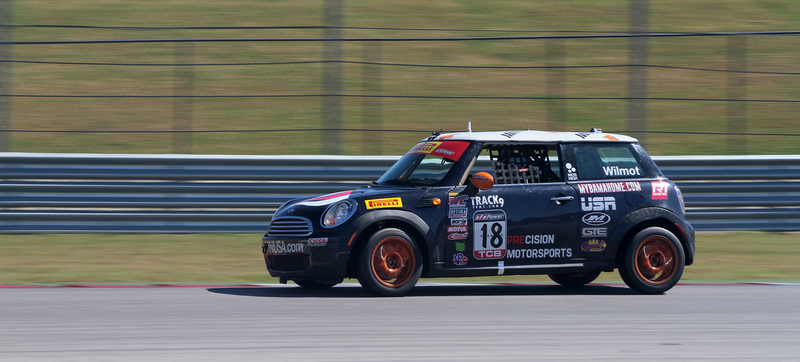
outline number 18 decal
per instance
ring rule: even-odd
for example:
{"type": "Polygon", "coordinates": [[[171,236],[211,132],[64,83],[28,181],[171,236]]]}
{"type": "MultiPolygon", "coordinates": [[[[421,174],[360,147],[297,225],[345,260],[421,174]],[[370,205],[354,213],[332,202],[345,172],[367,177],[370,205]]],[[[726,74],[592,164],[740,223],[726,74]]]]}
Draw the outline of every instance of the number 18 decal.
{"type": "Polygon", "coordinates": [[[473,253],[475,258],[479,260],[496,259],[501,259],[505,256],[507,248],[506,245],[506,215],[504,211],[500,210],[486,210],[484,211],[479,211],[474,214],[474,246],[473,253]]]}

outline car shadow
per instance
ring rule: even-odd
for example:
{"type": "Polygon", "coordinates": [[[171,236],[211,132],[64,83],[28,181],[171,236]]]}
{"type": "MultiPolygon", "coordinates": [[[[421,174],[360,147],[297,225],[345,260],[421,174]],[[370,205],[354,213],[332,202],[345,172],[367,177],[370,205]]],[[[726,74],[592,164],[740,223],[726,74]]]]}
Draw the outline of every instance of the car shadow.
{"type": "MultiPolygon", "coordinates": [[[[416,285],[405,297],[473,296],[531,296],[540,295],[544,296],[561,295],[640,295],[625,286],[594,284],[578,287],[567,287],[558,285],[496,284],[477,285],[471,284],[467,285],[450,284],[446,285],[416,285]]],[[[239,296],[283,298],[366,298],[379,297],[357,285],[346,284],[323,290],[312,290],[290,285],[282,286],[222,287],[206,288],[210,292],[220,294],[239,296]]]]}

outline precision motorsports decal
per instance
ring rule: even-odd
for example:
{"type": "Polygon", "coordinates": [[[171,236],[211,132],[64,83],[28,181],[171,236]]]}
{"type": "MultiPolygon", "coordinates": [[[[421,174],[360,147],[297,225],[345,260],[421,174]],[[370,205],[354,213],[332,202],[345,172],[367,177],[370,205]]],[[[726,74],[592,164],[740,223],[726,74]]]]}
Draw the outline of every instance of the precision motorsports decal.
{"type": "Polygon", "coordinates": [[[605,183],[589,183],[577,184],[578,187],[581,194],[613,193],[620,192],[637,192],[642,191],[641,184],[638,182],[607,182],[605,183]]]}
{"type": "Polygon", "coordinates": [[[365,202],[367,209],[388,208],[398,208],[403,207],[401,198],[388,198],[380,199],[366,200],[365,202]]]}

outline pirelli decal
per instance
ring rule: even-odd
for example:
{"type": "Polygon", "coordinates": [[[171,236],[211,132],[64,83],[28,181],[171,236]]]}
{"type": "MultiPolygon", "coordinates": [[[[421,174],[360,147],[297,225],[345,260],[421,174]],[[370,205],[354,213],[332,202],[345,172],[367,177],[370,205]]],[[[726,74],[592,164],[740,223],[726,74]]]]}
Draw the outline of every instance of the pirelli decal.
{"type": "Polygon", "coordinates": [[[388,208],[399,208],[403,206],[401,198],[384,198],[386,199],[381,199],[367,200],[365,201],[367,209],[388,208]]]}

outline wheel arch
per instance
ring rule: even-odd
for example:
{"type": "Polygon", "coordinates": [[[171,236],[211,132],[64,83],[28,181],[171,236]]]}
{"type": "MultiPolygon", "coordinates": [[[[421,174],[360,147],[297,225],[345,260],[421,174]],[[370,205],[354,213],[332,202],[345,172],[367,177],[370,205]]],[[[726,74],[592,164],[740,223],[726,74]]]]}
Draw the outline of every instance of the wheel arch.
{"type": "Polygon", "coordinates": [[[347,266],[347,277],[354,278],[358,275],[358,271],[357,262],[369,238],[377,231],[388,228],[395,228],[403,231],[413,238],[419,248],[422,255],[423,277],[427,274],[430,257],[430,252],[427,237],[431,231],[430,227],[418,216],[407,211],[401,210],[378,210],[364,215],[355,221],[352,229],[348,234],[358,233],[352,243],[347,266]]]}
{"type": "Polygon", "coordinates": [[[622,221],[618,224],[610,239],[612,241],[609,246],[616,248],[611,251],[614,256],[613,264],[615,268],[619,267],[618,262],[623,258],[626,247],[637,233],[649,227],[660,227],[669,231],[677,237],[680,242],[686,258],[685,265],[691,265],[693,262],[693,255],[690,251],[689,241],[683,231],[677,225],[682,221],[677,215],[666,209],[651,207],[637,210],[625,216],[622,221]]]}

